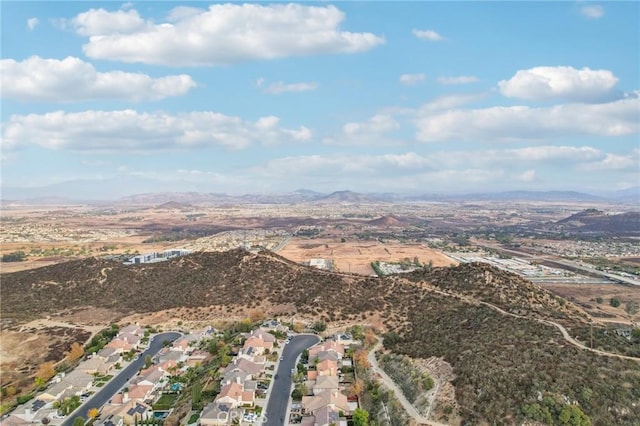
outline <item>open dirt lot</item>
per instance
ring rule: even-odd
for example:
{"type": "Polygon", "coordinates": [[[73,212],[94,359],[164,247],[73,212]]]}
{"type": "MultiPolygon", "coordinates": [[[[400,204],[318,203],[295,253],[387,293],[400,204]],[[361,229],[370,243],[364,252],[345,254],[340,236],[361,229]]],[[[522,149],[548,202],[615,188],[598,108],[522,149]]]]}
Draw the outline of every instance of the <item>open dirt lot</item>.
{"type": "Polygon", "coordinates": [[[17,388],[30,385],[32,380],[28,377],[35,372],[40,364],[47,361],[52,361],[56,362],[62,359],[73,342],[77,342],[83,345],[96,333],[107,326],[110,322],[121,315],[105,309],[81,309],[32,321],[28,323],[3,328],[0,332],[0,381],[3,385],[14,383],[17,388]]]}
{"type": "Polygon", "coordinates": [[[277,253],[295,262],[307,262],[313,258],[329,259],[333,260],[335,270],[342,272],[348,272],[369,275],[375,274],[370,263],[374,261],[398,262],[406,258],[413,260],[416,256],[421,263],[427,264],[431,261],[433,266],[449,266],[457,263],[441,253],[421,244],[383,243],[376,241],[341,242],[340,238],[332,239],[311,239],[295,238],[290,240],[288,244],[277,253]]]}
{"type": "Polygon", "coordinates": [[[630,324],[631,323],[640,323],[640,311],[634,315],[629,315],[625,310],[625,305],[630,301],[640,304],[640,286],[629,286],[613,284],[545,284],[541,286],[581,306],[597,322],[605,323],[610,322],[630,324]],[[618,298],[620,302],[620,306],[616,308],[612,307],[609,302],[612,297],[618,298]],[[597,298],[602,298],[602,303],[597,303],[597,298]]]}

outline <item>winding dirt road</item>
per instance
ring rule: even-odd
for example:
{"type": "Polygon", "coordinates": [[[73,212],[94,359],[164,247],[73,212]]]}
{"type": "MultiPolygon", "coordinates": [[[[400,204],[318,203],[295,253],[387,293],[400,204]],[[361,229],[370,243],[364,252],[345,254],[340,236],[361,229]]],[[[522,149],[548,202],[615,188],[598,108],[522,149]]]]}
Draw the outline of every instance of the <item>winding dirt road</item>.
{"type": "Polygon", "coordinates": [[[373,371],[378,374],[380,380],[385,387],[394,392],[395,396],[401,404],[409,416],[412,417],[417,424],[422,424],[432,426],[446,426],[445,424],[439,423],[422,416],[413,405],[406,398],[402,392],[395,383],[379,366],[375,354],[382,345],[382,340],[378,336],[378,341],[368,354],[367,357],[373,371]]]}

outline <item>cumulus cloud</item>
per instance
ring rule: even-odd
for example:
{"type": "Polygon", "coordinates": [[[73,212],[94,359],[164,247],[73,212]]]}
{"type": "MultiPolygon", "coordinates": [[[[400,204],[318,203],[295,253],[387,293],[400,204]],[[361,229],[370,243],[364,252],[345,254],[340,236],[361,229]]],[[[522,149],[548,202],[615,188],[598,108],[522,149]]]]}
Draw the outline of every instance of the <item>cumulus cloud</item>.
{"type": "Polygon", "coordinates": [[[371,117],[367,122],[351,122],[344,125],[343,128],[344,133],[352,136],[360,134],[381,133],[390,131],[399,127],[399,125],[395,119],[389,115],[382,114],[378,114],[371,117]]]}
{"type": "Polygon", "coordinates": [[[412,32],[414,36],[418,38],[423,40],[434,41],[441,41],[445,39],[445,38],[433,30],[421,30],[413,29],[412,32]]]}
{"type": "Polygon", "coordinates": [[[605,136],[623,136],[640,132],[640,124],[638,117],[640,102],[638,96],[630,96],[613,102],[598,104],[569,104],[540,108],[533,108],[525,106],[493,107],[474,109],[454,109],[439,111],[427,104],[416,114],[417,139],[426,142],[457,140],[472,141],[510,141],[533,140],[580,135],[605,136]]]}
{"type": "Polygon", "coordinates": [[[163,149],[185,149],[212,146],[222,146],[232,149],[241,149],[257,143],[272,144],[283,142],[303,142],[309,140],[312,135],[309,129],[301,126],[297,129],[284,128],[280,126],[278,117],[271,116],[263,117],[254,122],[243,120],[241,118],[208,111],[172,115],[167,113],[141,113],[131,110],[109,111],[98,111],[91,110],[75,113],[59,111],[45,114],[13,115],[2,126],[2,143],[4,148],[15,148],[25,145],[36,145],[51,149],[64,149],[80,151],[147,151],[163,149]]]}
{"type": "MultiPolygon", "coordinates": [[[[318,84],[314,82],[287,83],[280,81],[278,82],[274,82],[263,88],[263,93],[271,94],[275,95],[290,92],[301,92],[312,91],[318,88],[318,84]]],[[[258,80],[258,86],[263,86],[263,81],[258,80]]]]}
{"type": "Polygon", "coordinates": [[[610,70],[593,70],[589,68],[576,69],[569,66],[542,66],[518,71],[510,80],[502,80],[498,84],[501,93],[508,97],[539,101],[559,99],[582,102],[589,101],[596,101],[611,98],[614,87],[619,80],[610,70]]]}
{"type": "Polygon", "coordinates": [[[411,86],[416,85],[416,84],[425,80],[425,74],[421,73],[417,73],[419,74],[402,74],[399,79],[400,83],[404,85],[411,86]]]}
{"type": "Polygon", "coordinates": [[[71,27],[75,29],[77,33],[83,36],[105,36],[111,34],[131,34],[138,31],[142,31],[151,24],[141,18],[136,9],[120,10],[113,12],[101,8],[99,9],[91,9],[86,12],[80,13],[70,21],[71,27]]]}
{"type": "Polygon", "coordinates": [[[324,138],[323,143],[331,145],[364,145],[368,146],[377,145],[392,145],[397,143],[388,136],[389,133],[399,128],[400,124],[389,114],[380,113],[373,116],[367,120],[362,122],[349,122],[342,126],[341,132],[335,136],[324,138]]]}
{"type": "Polygon", "coordinates": [[[636,149],[627,155],[623,155],[608,153],[602,158],[596,161],[582,163],[579,167],[581,170],[588,171],[634,170],[636,171],[640,171],[640,149],[636,149]]]}
{"type": "Polygon", "coordinates": [[[197,85],[189,75],[173,75],[154,79],[146,74],[115,71],[101,73],[96,71],[93,65],[73,56],[61,60],[40,58],[36,55],[19,62],[12,59],[0,59],[0,76],[3,89],[2,96],[23,101],[41,101],[68,102],[101,99],[119,99],[131,101],[155,100],[184,94],[197,85]]]}
{"type": "Polygon", "coordinates": [[[27,27],[31,32],[39,23],[39,19],[35,17],[34,17],[27,19],[27,27]]]}
{"type": "Polygon", "coordinates": [[[472,76],[452,76],[448,77],[440,77],[437,79],[438,83],[446,85],[457,85],[474,83],[479,81],[478,77],[472,76]]]}
{"type": "Polygon", "coordinates": [[[317,7],[294,4],[234,4],[228,3],[211,5],[208,10],[201,11],[191,8],[174,9],[169,15],[169,22],[157,24],[141,18],[136,10],[110,12],[103,9],[92,9],[73,18],[71,22],[79,34],[90,37],[88,43],[83,46],[84,54],[93,58],[171,66],[209,66],[224,65],[253,60],[263,60],[308,55],[364,52],[384,43],[384,38],[371,33],[342,31],[340,27],[345,19],[345,14],[334,6],[317,7]]]}
{"type": "Polygon", "coordinates": [[[604,16],[605,12],[603,7],[599,5],[591,5],[587,6],[584,6],[580,8],[580,13],[585,17],[589,19],[596,19],[600,18],[604,16]]]}

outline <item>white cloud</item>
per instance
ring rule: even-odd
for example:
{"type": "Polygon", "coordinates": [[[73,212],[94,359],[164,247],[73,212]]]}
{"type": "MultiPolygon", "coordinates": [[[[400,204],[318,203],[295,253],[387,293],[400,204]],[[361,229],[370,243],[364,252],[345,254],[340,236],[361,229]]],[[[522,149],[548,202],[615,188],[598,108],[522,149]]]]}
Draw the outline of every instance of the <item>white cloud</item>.
{"type": "Polygon", "coordinates": [[[425,114],[459,107],[468,104],[472,103],[481,99],[486,95],[482,94],[456,94],[454,95],[447,95],[439,97],[432,101],[420,107],[420,111],[425,114]]]}
{"type": "Polygon", "coordinates": [[[425,74],[421,73],[417,73],[419,74],[402,74],[399,79],[400,83],[404,85],[411,86],[416,85],[416,84],[425,80],[425,74]]]}
{"type": "Polygon", "coordinates": [[[39,23],[39,19],[35,17],[34,17],[27,19],[27,27],[31,32],[39,23]]]}
{"type": "Polygon", "coordinates": [[[640,129],[638,114],[640,103],[638,96],[634,95],[612,102],[601,104],[569,104],[540,108],[531,108],[526,106],[494,107],[475,109],[455,109],[439,111],[430,104],[425,105],[417,114],[416,125],[418,130],[417,139],[426,142],[432,142],[456,140],[473,141],[502,141],[543,140],[549,138],[582,135],[605,136],[622,136],[638,133],[640,129]]]}
{"type": "Polygon", "coordinates": [[[435,41],[441,41],[445,39],[445,38],[433,30],[421,30],[413,29],[412,31],[413,35],[420,39],[424,40],[435,41]]]}
{"type": "Polygon", "coordinates": [[[605,12],[603,7],[599,5],[591,5],[587,6],[584,6],[580,8],[580,13],[587,18],[592,19],[596,19],[600,18],[604,16],[605,12]]]}
{"type": "Polygon", "coordinates": [[[171,10],[167,17],[167,21],[172,22],[176,22],[182,19],[197,15],[205,11],[199,8],[192,7],[186,6],[178,6],[171,10]]]}
{"type": "Polygon", "coordinates": [[[70,21],[70,25],[75,29],[77,33],[83,36],[106,36],[112,34],[129,34],[146,29],[150,24],[141,18],[135,9],[125,10],[120,10],[113,12],[101,8],[99,9],[91,9],[78,15],[70,21]]]}
{"type": "Polygon", "coordinates": [[[564,99],[572,101],[597,101],[606,98],[611,98],[613,89],[619,80],[610,70],[593,70],[589,68],[576,69],[569,66],[542,66],[518,71],[511,79],[499,81],[498,86],[502,94],[508,97],[539,101],[543,100],[564,99]]]}
{"type": "Polygon", "coordinates": [[[384,38],[371,33],[358,33],[339,30],[346,15],[334,6],[316,7],[294,4],[228,4],[212,4],[207,11],[198,11],[191,9],[174,9],[169,17],[172,22],[156,24],[142,19],[135,10],[110,12],[100,9],[92,9],[75,17],[72,22],[79,34],[91,37],[83,49],[87,57],[170,66],[208,66],[223,65],[252,60],[263,60],[305,55],[364,52],[384,43],[384,38]]]}
{"type": "Polygon", "coordinates": [[[451,76],[449,77],[440,77],[437,79],[438,83],[446,85],[453,85],[468,84],[477,82],[480,80],[474,76],[451,76]]]}
{"type": "Polygon", "coordinates": [[[640,171],[640,149],[636,149],[627,155],[623,155],[607,153],[604,157],[598,161],[586,162],[580,165],[579,169],[587,171],[623,170],[631,170],[640,171]]]}
{"type": "Polygon", "coordinates": [[[189,75],[174,75],[154,79],[145,74],[116,71],[102,73],[96,71],[92,64],[85,62],[78,58],[68,57],[62,60],[41,58],[36,55],[19,62],[12,59],[0,59],[0,76],[3,89],[2,96],[23,101],[41,101],[68,102],[101,99],[119,99],[132,101],[155,100],[173,96],[183,95],[197,85],[189,75]]]}
{"type": "Polygon", "coordinates": [[[381,114],[377,114],[370,118],[368,121],[359,123],[353,122],[348,123],[343,126],[343,132],[350,136],[375,134],[387,132],[398,128],[399,126],[398,122],[389,115],[381,114]]]}
{"type": "Polygon", "coordinates": [[[520,181],[525,182],[530,182],[534,181],[536,177],[536,173],[535,169],[531,169],[523,172],[514,176],[514,178],[520,181]]]}
{"type": "MultiPolygon", "coordinates": [[[[279,81],[270,84],[263,89],[263,93],[272,94],[280,94],[290,92],[301,92],[312,91],[318,88],[318,84],[314,82],[286,83],[279,81]]],[[[260,80],[259,78],[258,82],[258,86],[262,86],[264,82],[264,79],[260,80]]]]}
{"type": "Polygon", "coordinates": [[[109,111],[96,111],[91,110],[76,113],[54,112],[45,114],[13,115],[2,126],[2,147],[15,148],[25,145],[37,145],[45,148],[81,151],[126,151],[130,152],[169,149],[185,149],[212,146],[223,146],[233,149],[241,149],[256,143],[273,144],[284,142],[304,142],[312,137],[311,131],[305,127],[291,129],[279,127],[279,119],[273,116],[263,117],[255,122],[246,121],[241,118],[208,111],[187,113],[175,115],[164,113],[141,113],[131,110],[109,111]]]}

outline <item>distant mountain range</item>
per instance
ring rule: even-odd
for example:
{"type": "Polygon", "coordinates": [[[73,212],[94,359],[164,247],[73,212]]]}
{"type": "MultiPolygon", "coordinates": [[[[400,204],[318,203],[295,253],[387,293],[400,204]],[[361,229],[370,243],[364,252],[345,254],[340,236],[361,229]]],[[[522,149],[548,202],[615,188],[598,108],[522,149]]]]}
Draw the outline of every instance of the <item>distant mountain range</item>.
{"type": "Polygon", "coordinates": [[[572,191],[512,191],[458,194],[430,193],[411,195],[392,193],[362,193],[346,190],[342,190],[326,194],[306,189],[299,189],[289,193],[232,195],[202,191],[197,188],[190,192],[179,191],[185,186],[185,182],[172,182],[160,185],[154,180],[142,178],[115,178],[108,180],[81,180],[35,188],[20,188],[4,187],[0,194],[3,204],[18,202],[22,204],[71,204],[84,203],[95,204],[152,205],[156,206],[168,203],[166,207],[181,205],[267,204],[288,204],[307,203],[330,204],[356,204],[428,201],[456,202],[475,201],[520,201],[609,202],[640,203],[640,186],[619,191],[603,192],[595,194],[572,191]]]}

